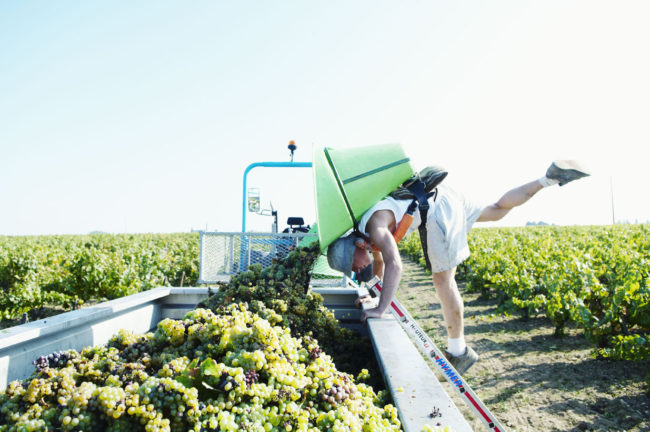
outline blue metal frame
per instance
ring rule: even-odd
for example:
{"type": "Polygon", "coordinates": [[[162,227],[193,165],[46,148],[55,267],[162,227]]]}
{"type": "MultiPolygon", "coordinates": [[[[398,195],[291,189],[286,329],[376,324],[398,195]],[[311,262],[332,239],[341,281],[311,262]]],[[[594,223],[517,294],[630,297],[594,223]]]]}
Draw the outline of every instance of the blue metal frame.
{"type": "Polygon", "coordinates": [[[253,168],[258,167],[273,167],[296,168],[312,168],[312,162],[256,162],[249,165],[244,172],[243,179],[243,191],[242,214],[242,232],[246,232],[246,222],[247,200],[247,175],[253,168]]]}

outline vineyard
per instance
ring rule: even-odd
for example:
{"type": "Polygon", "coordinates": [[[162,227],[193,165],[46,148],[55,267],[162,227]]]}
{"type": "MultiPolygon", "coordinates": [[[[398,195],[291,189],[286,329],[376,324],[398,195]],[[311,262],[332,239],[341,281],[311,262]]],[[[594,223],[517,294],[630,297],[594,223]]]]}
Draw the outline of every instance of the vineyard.
{"type": "MultiPolygon", "coordinates": [[[[145,334],[117,333],[106,346],[56,353],[36,359],[34,372],[28,380],[13,382],[0,396],[0,431],[28,430],[144,430],[148,431],[285,430],[401,430],[397,412],[383,386],[369,340],[341,327],[316,294],[306,293],[310,270],[319,252],[316,244],[290,253],[286,258],[265,269],[255,265],[231,280],[181,320],[163,320],[154,332],[145,334]]],[[[650,243],[645,225],[604,227],[555,227],[476,229],[470,235],[471,256],[456,273],[468,293],[495,304],[499,316],[520,316],[521,322],[535,322],[541,318],[551,323],[556,339],[579,330],[593,345],[593,357],[647,363],[650,358],[650,243]]],[[[22,317],[40,318],[45,311],[65,311],[91,303],[120,297],[163,285],[176,286],[195,284],[198,276],[198,236],[191,234],[167,235],[111,235],[0,238],[0,306],[4,326],[13,325],[22,317]]],[[[399,244],[403,255],[423,264],[418,236],[412,235],[399,244]]],[[[418,315],[425,310],[422,297],[411,306],[418,315]]],[[[402,286],[398,295],[409,291],[402,286]]]]}
{"type": "Polygon", "coordinates": [[[121,297],[160,286],[191,286],[196,282],[198,275],[199,234],[157,234],[107,235],[100,234],[85,236],[0,237],[0,319],[6,322],[3,327],[13,324],[24,315],[27,320],[43,318],[44,309],[61,312],[80,306],[86,302],[95,302],[121,297]]]}
{"type": "MultiPolygon", "coordinates": [[[[519,313],[525,318],[543,314],[554,324],[556,336],[561,336],[568,324],[581,328],[587,338],[595,344],[595,353],[602,358],[629,360],[650,360],[650,242],[647,225],[620,225],[611,227],[543,227],[474,229],[468,237],[472,256],[457,269],[457,279],[466,282],[467,291],[479,292],[486,298],[493,297],[498,300],[500,313],[507,314],[519,313]]],[[[402,253],[424,264],[418,236],[413,235],[400,245],[402,253]]]]}

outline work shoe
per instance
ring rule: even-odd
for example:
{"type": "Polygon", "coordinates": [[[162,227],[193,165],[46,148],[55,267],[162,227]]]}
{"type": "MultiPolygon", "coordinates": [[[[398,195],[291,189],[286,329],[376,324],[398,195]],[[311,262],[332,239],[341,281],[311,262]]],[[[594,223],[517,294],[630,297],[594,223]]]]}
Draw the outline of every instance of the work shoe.
{"type": "Polygon", "coordinates": [[[467,370],[478,360],[479,356],[471,347],[467,346],[466,349],[465,354],[458,356],[452,356],[449,352],[445,351],[445,355],[448,360],[456,370],[461,376],[467,370]]]}
{"type": "Polygon", "coordinates": [[[551,164],[546,173],[547,178],[559,181],[559,185],[562,186],[567,183],[590,175],[590,173],[583,168],[579,166],[577,162],[572,160],[556,160],[551,164]]]}

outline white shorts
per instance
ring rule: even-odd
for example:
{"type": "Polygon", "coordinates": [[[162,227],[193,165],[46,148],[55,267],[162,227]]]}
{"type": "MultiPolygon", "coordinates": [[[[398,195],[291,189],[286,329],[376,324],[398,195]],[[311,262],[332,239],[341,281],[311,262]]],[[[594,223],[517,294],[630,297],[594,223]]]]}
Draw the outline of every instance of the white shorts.
{"type": "Polygon", "coordinates": [[[467,236],[473,225],[481,214],[485,206],[481,206],[466,199],[460,194],[447,186],[439,185],[434,207],[433,205],[427,215],[427,241],[428,253],[432,268],[432,272],[436,273],[452,269],[468,258],[470,254],[467,236]]]}

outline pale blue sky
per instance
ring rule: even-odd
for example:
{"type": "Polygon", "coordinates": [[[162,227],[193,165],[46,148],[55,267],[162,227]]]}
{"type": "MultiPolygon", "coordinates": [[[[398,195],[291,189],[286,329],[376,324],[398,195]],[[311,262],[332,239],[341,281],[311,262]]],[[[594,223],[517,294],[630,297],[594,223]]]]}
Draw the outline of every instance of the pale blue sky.
{"type": "MultiPolygon", "coordinates": [[[[497,1],[435,2],[341,1],[139,2],[7,1],[0,4],[0,234],[76,234],[99,230],[109,232],[179,232],[202,228],[237,231],[241,228],[242,173],[248,164],[259,161],[289,161],[287,142],[293,138],[298,146],[295,161],[309,161],[313,145],[339,148],[394,142],[402,143],[417,168],[439,163],[450,170],[449,183],[473,198],[489,203],[513,186],[540,177],[554,158],[578,158],[594,172],[594,176],[567,186],[544,191],[499,224],[512,226],[540,220],[558,224],[605,224],[611,222],[610,181],[613,185],[617,220],[650,221],[647,168],[650,137],[650,4],[646,1],[583,1],[497,1]]],[[[303,216],[310,224],[314,218],[310,170],[257,169],[249,175],[249,186],[261,187],[262,205],[278,208],[282,228],[288,216],[303,216]]],[[[250,214],[248,228],[269,231],[271,218],[250,214]]]]}

